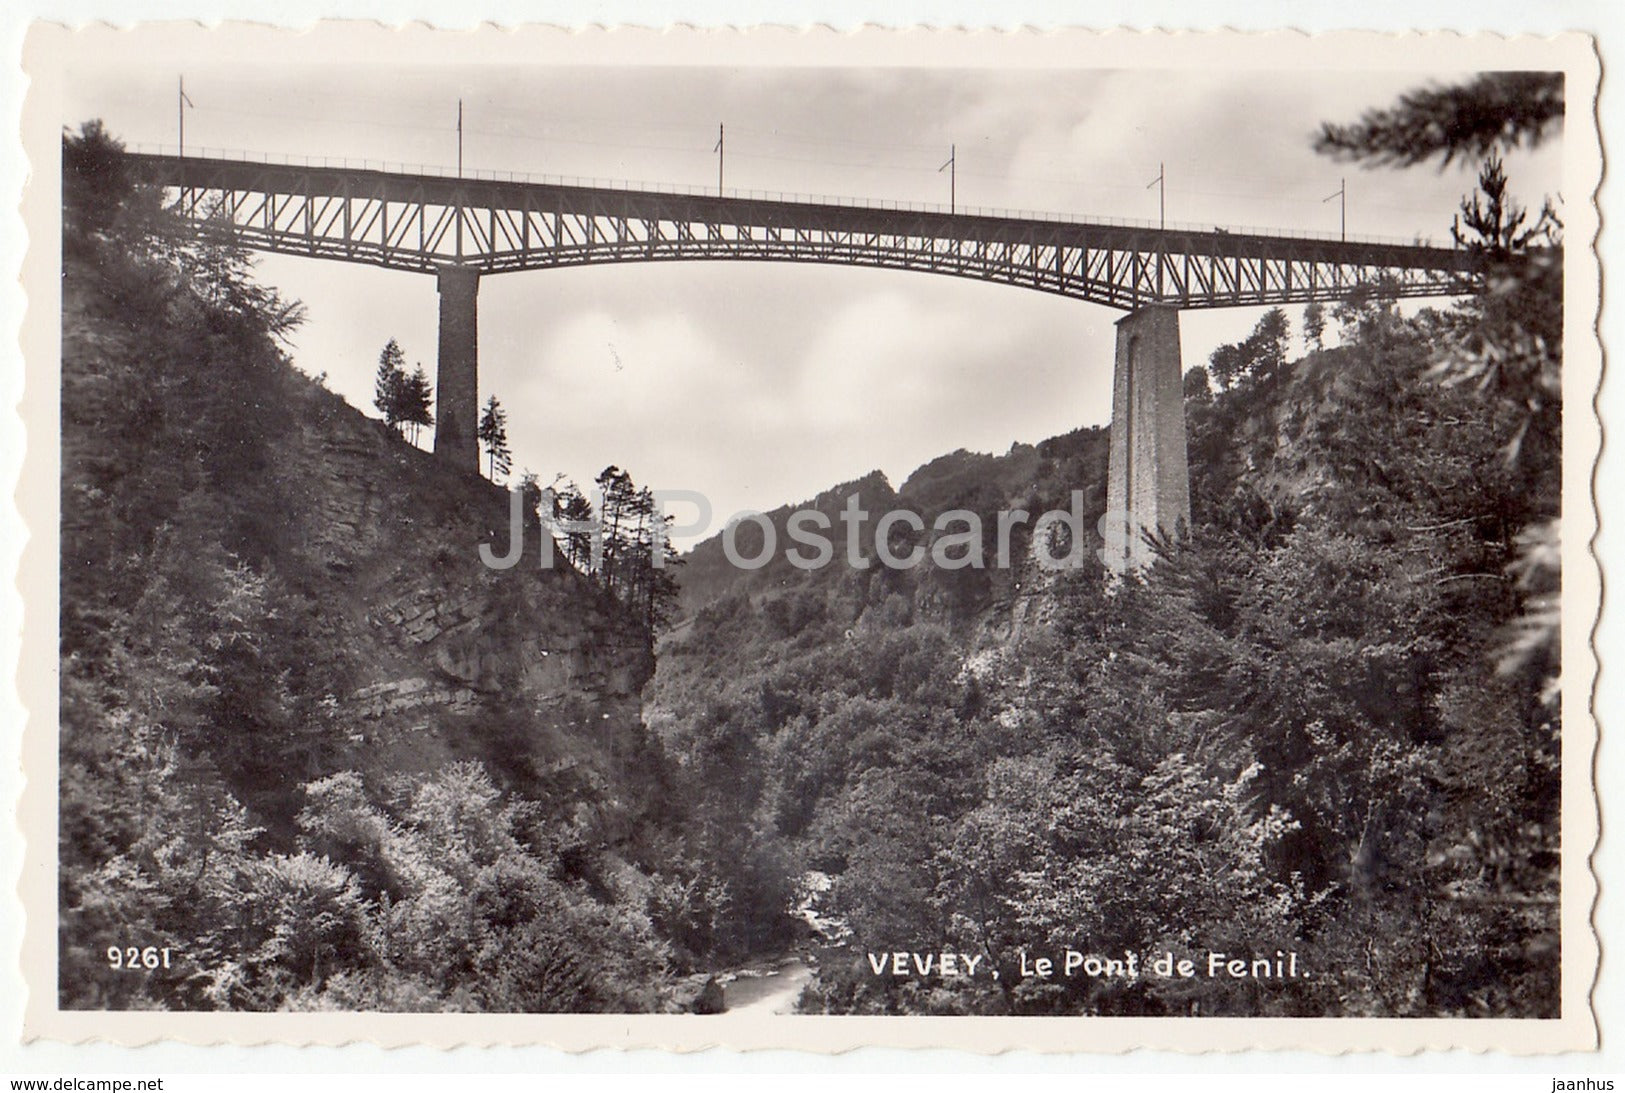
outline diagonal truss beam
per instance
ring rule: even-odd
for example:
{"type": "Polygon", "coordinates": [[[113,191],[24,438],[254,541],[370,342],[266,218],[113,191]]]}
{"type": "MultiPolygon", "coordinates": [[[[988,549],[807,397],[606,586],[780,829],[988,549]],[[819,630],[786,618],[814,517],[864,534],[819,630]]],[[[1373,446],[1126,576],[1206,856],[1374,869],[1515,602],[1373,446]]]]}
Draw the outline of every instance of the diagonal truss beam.
{"type": "Polygon", "coordinates": [[[484,274],[618,262],[711,260],[811,262],[930,272],[1038,290],[1130,311],[1155,305],[1194,309],[1336,300],[1369,288],[1397,297],[1453,296],[1475,292],[1481,278],[1468,252],[1456,249],[1232,232],[1187,230],[614,189],[130,153],[138,175],[172,192],[176,209],[200,226],[253,249],[431,273],[449,264],[468,266],[484,274]]]}

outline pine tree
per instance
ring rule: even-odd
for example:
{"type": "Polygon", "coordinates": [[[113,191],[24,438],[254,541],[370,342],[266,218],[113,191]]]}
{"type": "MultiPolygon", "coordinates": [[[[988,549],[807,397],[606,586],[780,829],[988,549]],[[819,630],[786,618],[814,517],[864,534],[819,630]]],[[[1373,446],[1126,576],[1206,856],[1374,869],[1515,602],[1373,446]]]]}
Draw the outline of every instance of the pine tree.
{"type": "Polygon", "coordinates": [[[1447,165],[1460,156],[1481,157],[1499,148],[1535,147],[1561,129],[1565,113],[1564,75],[1559,72],[1490,72],[1458,85],[1423,88],[1404,94],[1392,108],[1368,111],[1356,124],[1324,124],[1316,140],[1316,150],[1342,159],[1378,165],[1417,166],[1438,153],[1447,165]]]}
{"type": "Polygon", "coordinates": [[[603,540],[603,559],[600,581],[610,594],[617,594],[623,582],[622,567],[628,548],[628,534],[635,518],[632,511],[635,500],[635,490],[629,473],[612,464],[603,470],[596,480],[601,496],[601,524],[603,540]]]}
{"type": "Polygon", "coordinates": [[[676,615],[679,587],[673,568],[684,563],[670,540],[669,530],[674,518],[660,513],[650,490],[646,488],[639,493],[640,530],[638,535],[640,588],[638,601],[635,605],[646,629],[653,635],[669,628],[676,615]]]}
{"type": "Polygon", "coordinates": [[[412,427],[412,443],[418,442],[420,428],[433,425],[434,417],[432,412],[433,390],[423,366],[419,362],[411,376],[403,376],[401,388],[401,421],[412,427]]]}
{"type": "Polygon", "coordinates": [[[506,414],[494,395],[489,397],[483,411],[477,432],[478,439],[485,445],[489,457],[490,476],[494,482],[499,469],[504,476],[511,470],[511,452],[508,446],[506,431],[506,414]]]}
{"type": "Polygon", "coordinates": [[[395,339],[391,338],[380,353],[378,368],[375,377],[375,405],[382,414],[386,424],[400,434],[402,425],[405,420],[403,412],[406,405],[406,391],[409,381],[404,369],[404,354],[395,339]]]}
{"type": "Polygon", "coordinates": [[[656,506],[650,489],[633,489],[627,478],[628,492],[625,505],[625,546],[622,558],[619,594],[621,601],[641,618],[646,617],[654,570],[652,561],[657,539],[654,525],[656,506]]]}
{"type": "Polygon", "coordinates": [[[1303,316],[1303,334],[1306,351],[1318,352],[1324,349],[1324,337],[1326,325],[1326,310],[1323,304],[1318,301],[1311,301],[1305,308],[1303,316]]]}
{"type": "MultiPolygon", "coordinates": [[[[572,480],[553,493],[552,506],[553,519],[558,523],[587,524],[594,519],[594,511],[591,502],[572,480]]],[[[576,568],[584,572],[590,570],[592,558],[592,535],[589,531],[573,530],[563,533],[563,548],[567,557],[576,568]]]]}
{"type": "Polygon", "coordinates": [[[1485,159],[1478,176],[1479,191],[1462,199],[1458,216],[1453,220],[1451,234],[1457,245],[1465,247],[1494,261],[1502,261],[1538,242],[1551,242],[1560,225],[1550,201],[1545,204],[1537,221],[1526,230],[1527,210],[1507,193],[1507,178],[1499,155],[1492,154],[1485,159]]]}

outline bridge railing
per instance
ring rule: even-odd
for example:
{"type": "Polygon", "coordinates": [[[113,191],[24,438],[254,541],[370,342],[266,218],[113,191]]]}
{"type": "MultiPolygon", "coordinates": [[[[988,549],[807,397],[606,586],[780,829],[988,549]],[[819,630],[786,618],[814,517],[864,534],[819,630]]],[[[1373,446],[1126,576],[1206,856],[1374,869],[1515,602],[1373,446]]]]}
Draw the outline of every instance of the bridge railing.
{"type": "MultiPolygon", "coordinates": [[[[946,204],[766,190],[708,187],[646,181],[543,174],[475,168],[458,169],[443,165],[361,158],[287,155],[217,147],[187,146],[186,158],[218,159],[272,165],[338,169],[488,181],[575,187],[690,196],[713,197],[897,211],[920,212],[1208,233],[1214,231],[1281,238],[1407,246],[1452,247],[1426,236],[1402,237],[1321,232],[1289,228],[1168,221],[1005,208],[946,204]]],[[[130,144],[128,150],[141,154],[180,156],[176,145],[130,144]]]]}

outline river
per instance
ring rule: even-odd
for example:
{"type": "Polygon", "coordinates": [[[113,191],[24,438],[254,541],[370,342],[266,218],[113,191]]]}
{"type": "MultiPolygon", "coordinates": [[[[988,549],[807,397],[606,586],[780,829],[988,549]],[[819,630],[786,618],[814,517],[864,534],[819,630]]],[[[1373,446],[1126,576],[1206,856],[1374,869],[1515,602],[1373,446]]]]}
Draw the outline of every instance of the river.
{"type": "Polygon", "coordinates": [[[718,978],[723,987],[726,1012],[732,1014],[747,1013],[759,1015],[793,1013],[802,990],[811,978],[812,971],[803,960],[793,955],[745,967],[718,978]]]}

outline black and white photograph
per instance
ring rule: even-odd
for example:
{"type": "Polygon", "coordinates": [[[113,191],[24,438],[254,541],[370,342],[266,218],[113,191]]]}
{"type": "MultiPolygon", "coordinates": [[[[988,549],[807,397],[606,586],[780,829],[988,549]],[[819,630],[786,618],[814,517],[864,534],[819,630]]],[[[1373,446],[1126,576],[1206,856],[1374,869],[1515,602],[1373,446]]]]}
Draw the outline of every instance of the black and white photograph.
{"type": "Polygon", "coordinates": [[[260,27],[211,52],[197,26],[120,44],[113,30],[61,31],[51,105],[59,219],[59,302],[54,400],[55,556],[54,616],[52,729],[53,919],[28,927],[51,961],[42,1004],[92,1030],[98,1013],[660,1015],[701,1037],[746,1020],[965,1018],[1095,1018],[1406,1019],[1596,1036],[1583,1001],[1597,961],[1584,916],[1592,896],[1591,677],[1595,340],[1575,382],[1563,358],[1597,306],[1564,282],[1590,245],[1594,74],[1563,44],[1427,50],[1362,41],[1364,64],[1327,64],[1309,40],[1213,65],[1099,44],[1076,64],[941,60],[571,62],[569,52],[465,41],[442,62],[353,26],[316,50],[260,27]]]}

